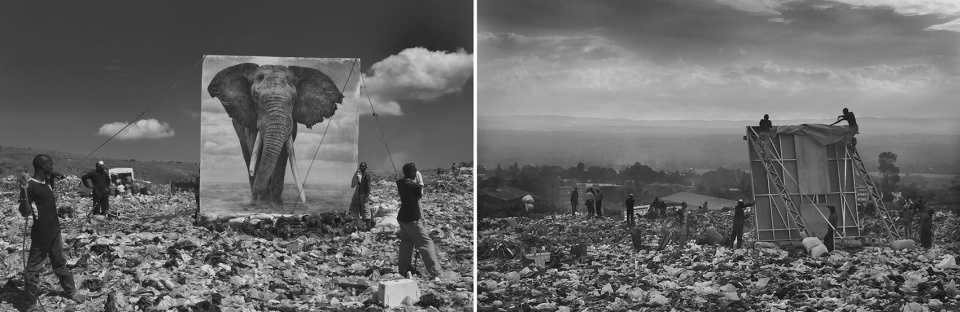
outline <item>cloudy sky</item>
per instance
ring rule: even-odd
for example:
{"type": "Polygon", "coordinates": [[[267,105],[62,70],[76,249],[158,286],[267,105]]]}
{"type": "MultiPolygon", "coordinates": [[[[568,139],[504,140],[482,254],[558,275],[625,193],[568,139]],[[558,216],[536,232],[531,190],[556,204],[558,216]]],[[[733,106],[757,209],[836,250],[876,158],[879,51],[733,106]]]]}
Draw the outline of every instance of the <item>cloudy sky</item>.
{"type": "MultiPolygon", "coordinates": [[[[96,153],[96,157],[199,161],[201,142],[201,65],[189,70],[205,55],[239,55],[329,58],[361,58],[361,71],[397,164],[414,161],[422,167],[449,166],[450,162],[473,159],[473,75],[474,35],[472,2],[426,1],[285,1],[281,2],[245,1],[5,1],[0,10],[0,130],[0,145],[41,148],[87,154],[150,106],[145,116],[96,153]]],[[[359,160],[370,162],[371,169],[392,171],[378,127],[367,106],[359,106],[359,160]]]]}
{"type": "Polygon", "coordinates": [[[960,117],[957,101],[960,97],[960,2],[953,0],[862,0],[810,1],[776,0],[532,1],[482,1],[478,8],[478,115],[482,119],[484,115],[550,115],[658,120],[754,120],[769,112],[774,119],[833,118],[846,106],[862,117],[960,117]]]}

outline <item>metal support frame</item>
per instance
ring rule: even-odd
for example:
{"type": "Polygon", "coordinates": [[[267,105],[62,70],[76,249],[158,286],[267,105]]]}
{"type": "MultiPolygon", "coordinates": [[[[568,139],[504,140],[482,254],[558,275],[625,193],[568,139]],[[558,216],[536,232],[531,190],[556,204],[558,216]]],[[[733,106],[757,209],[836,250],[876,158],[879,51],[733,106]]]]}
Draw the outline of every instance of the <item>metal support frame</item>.
{"type": "Polygon", "coordinates": [[[876,188],[874,183],[861,159],[859,154],[855,147],[848,146],[845,148],[847,157],[852,158],[853,164],[865,185],[868,191],[868,195],[871,201],[875,203],[876,208],[879,213],[884,225],[884,229],[889,239],[900,239],[901,236],[897,227],[893,219],[889,215],[883,203],[881,194],[876,188]]]}
{"type": "Polygon", "coordinates": [[[758,154],[767,174],[768,178],[772,177],[778,194],[784,202],[788,211],[793,219],[799,231],[803,237],[807,237],[811,236],[797,207],[789,193],[787,192],[782,176],[777,172],[772,160],[768,158],[766,150],[763,145],[766,143],[758,142],[759,136],[751,127],[748,139],[752,144],[755,150],[758,154]]]}

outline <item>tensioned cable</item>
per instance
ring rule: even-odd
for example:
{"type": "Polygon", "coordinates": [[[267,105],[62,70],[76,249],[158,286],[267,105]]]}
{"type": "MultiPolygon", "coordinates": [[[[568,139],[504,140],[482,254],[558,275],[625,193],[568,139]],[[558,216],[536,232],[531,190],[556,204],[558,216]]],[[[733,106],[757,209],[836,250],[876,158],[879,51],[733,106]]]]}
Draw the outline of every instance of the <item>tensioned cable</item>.
{"type": "Polygon", "coordinates": [[[364,92],[367,98],[373,114],[372,114],[377,122],[384,144],[394,170],[396,175],[398,173],[394,162],[388,146],[378,117],[372,104],[372,101],[369,96],[368,90],[362,75],[360,75],[360,80],[363,85],[365,92],[364,92]]]}
{"type": "MultiPolygon", "coordinates": [[[[332,121],[328,119],[326,127],[313,157],[306,173],[303,179],[303,184],[305,184],[308,176],[310,172],[324,140],[328,129],[332,121]]],[[[341,94],[345,89],[351,78],[354,70],[359,59],[355,59],[355,60],[348,74],[348,76],[341,90],[341,94]]],[[[292,210],[295,211],[300,202],[298,200],[292,210]]],[[[299,181],[295,181],[295,183],[300,183],[299,181]]],[[[303,187],[301,184],[301,189],[303,187]]]]}
{"type": "Polygon", "coordinates": [[[119,131],[117,132],[93,151],[86,155],[81,161],[85,160],[113,139],[128,127],[134,123],[140,120],[140,116],[141,117],[154,106],[164,99],[179,83],[203,61],[204,57],[201,57],[190,69],[165,92],[150,106],[142,113],[135,118],[134,121],[130,122],[119,131]]]}

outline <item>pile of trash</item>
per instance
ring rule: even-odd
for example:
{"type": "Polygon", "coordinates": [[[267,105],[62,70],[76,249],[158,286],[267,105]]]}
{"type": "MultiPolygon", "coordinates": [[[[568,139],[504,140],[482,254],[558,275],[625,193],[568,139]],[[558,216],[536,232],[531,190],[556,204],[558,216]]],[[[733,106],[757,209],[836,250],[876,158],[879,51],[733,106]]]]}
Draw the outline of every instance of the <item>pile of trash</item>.
{"type": "MultiPolygon", "coordinates": [[[[267,222],[244,222],[236,223],[208,221],[194,227],[195,198],[189,193],[149,196],[111,197],[111,209],[119,213],[119,219],[89,216],[91,199],[58,190],[59,203],[76,206],[77,215],[61,219],[66,258],[81,293],[89,295],[91,300],[78,304],[58,296],[60,290],[56,277],[47,266],[41,276],[41,302],[47,311],[169,311],[298,311],[337,310],[382,311],[375,297],[379,282],[404,278],[396,273],[399,240],[394,232],[377,233],[362,231],[354,217],[345,212],[334,212],[316,215],[275,218],[267,222]]],[[[427,311],[471,311],[473,306],[473,195],[430,192],[423,199],[425,220],[437,245],[440,260],[444,270],[456,272],[437,279],[416,277],[422,294],[420,302],[388,310],[427,311]]],[[[16,179],[2,178],[0,204],[4,218],[0,224],[0,284],[0,310],[23,309],[23,220],[16,211],[16,191],[16,179]]],[[[381,197],[373,204],[390,206],[396,197],[396,183],[381,182],[371,186],[381,197]]],[[[453,177],[432,177],[426,174],[425,179],[435,179],[451,184],[453,177]]]]}
{"type": "MultiPolygon", "coordinates": [[[[516,218],[481,220],[479,234],[478,293],[479,311],[680,310],[854,311],[902,309],[909,311],[954,311],[960,309],[960,270],[955,259],[960,253],[960,244],[948,242],[952,237],[938,237],[937,246],[929,249],[913,248],[898,250],[885,246],[838,250],[813,257],[802,247],[753,242],[754,238],[748,238],[744,248],[731,249],[721,245],[696,245],[693,240],[707,224],[690,226],[690,240],[683,245],[669,244],[661,250],[653,247],[672,231],[660,231],[671,221],[637,219],[646,248],[633,248],[630,234],[620,220],[575,218],[567,215],[535,220],[516,218]],[[526,258],[532,253],[550,251],[550,260],[541,265],[526,258]]],[[[701,218],[724,219],[729,212],[709,212],[701,218]]],[[[936,217],[953,224],[959,221],[956,216],[938,213],[936,217]]],[[[753,228],[747,228],[744,235],[749,237],[753,228]]],[[[728,226],[719,233],[729,234],[728,226]]],[[[711,224],[720,228],[723,221],[711,224]]]]}

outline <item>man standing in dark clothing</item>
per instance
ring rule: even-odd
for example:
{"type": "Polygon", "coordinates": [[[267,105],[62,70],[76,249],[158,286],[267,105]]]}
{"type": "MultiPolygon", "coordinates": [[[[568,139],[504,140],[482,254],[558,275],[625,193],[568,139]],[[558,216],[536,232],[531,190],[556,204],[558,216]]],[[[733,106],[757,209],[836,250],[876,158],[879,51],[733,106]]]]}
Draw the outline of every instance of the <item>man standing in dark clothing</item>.
{"type": "Polygon", "coordinates": [[[572,215],[576,217],[576,210],[579,202],[578,199],[579,199],[578,188],[575,187],[571,193],[570,199],[572,210],[572,215]]]}
{"type": "Polygon", "coordinates": [[[110,176],[104,166],[103,161],[99,161],[96,165],[95,171],[86,174],[81,177],[81,179],[85,187],[93,189],[93,207],[92,214],[106,215],[109,209],[110,176]],[[91,183],[87,183],[89,179],[91,183]]]}
{"type": "MultiPolygon", "coordinates": [[[[932,209],[921,208],[922,212],[920,216],[920,225],[919,230],[921,245],[921,247],[926,248],[931,248],[933,239],[933,213],[932,209]]],[[[921,199],[918,203],[918,207],[923,207],[921,199]]]]}
{"type": "Polygon", "coordinates": [[[734,248],[734,242],[736,242],[736,248],[741,248],[743,239],[743,231],[744,223],[746,218],[744,209],[751,206],[755,203],[745,204],[741,198],[737,204],[735,208],[735,213],[734,215],[732,233],[730,239],[730,248],[734,248]]]}
{"type": "Polygon", "coordinates": [[[357,172],[353,180],[352,186],[357,188],[358,199],[358,214],[364,221],[368,228],[369,229],[373,228],[373,214],[368,207],[370,192],[370,177],[368,173],[366,173],[367,166],[365,162],[361,162],[357,172]]]}
{"type": "Polygon", "coordinates": [[[655,197],[654,201],[651,203],[648,209],[649,210],[648,214],[653,216],[653,218],[657,218],[660,216],[658,215],[659,209],[659,197],[655,197]]]}
{"type": "Polygon", "coordinates": [[[838,116],[838,120],[830,125],[833,125],[845,120],[848,122],[849,128],[847,134],[844,139],[844,143],[852,147],[855,147],[854,135],[858,133],[858,127],[854,113],[846,108],[844,108],[842,115],[838,116]]]}
{"type": "Polygon", "coordinates": [[[829,226],[828,227],[826,236],[824,238],[824,244],[831,253],[835,248],[835,230],[838,226],[838,216],[836,211],[836,207],[832,206],[826,206],[829,208],[830,212],[828,219],[829,226]]]}
{"type": "Polygon", "coordinates": [[[661,217],[663,218],[667,218],[667,205],[664,201],[660,200],[659,203],[659,212],[661,217]]]}
{"type": "Polygon", "coordinates": [[[415,181],[417,170],[414,163],[409,163],[402,166],[404,177],[397,181],[398,192],[401,200],[401,206],[397,218],[400,227],[399,234],[400,240],[398,265],[401,275],[405,275],[411,268],[411,263],[413,259],[413,247],[417,248],[422,258],[428,274],[432,277],[438,277],[441,273],[441,268],[438,260],[433,242],[426,227],[420,223],[421,215],[419,201],[422,197],[422,187],[415,181]]]}
{"type": "Polygon", "coordinates": [[[601,216],[602,218],[602,205],[603,195],[599,187],[595,189],[596,195],[595,193],[596,203],[595,209],[596,213],[596,217],[600,218],[601,216]]]}
{"type": "Polygon", "coordinates": [[[625,203],[626,209],[626,219],[628,226],[632,228],[633,227],[635,226],[635,220],[634,211],[635,199],[633,198],[633,194],[630,194],[628,198],[625,203]]]}
{"type": "Polygon", "coordinates": [[[21,186],[19,211],[24,218],[33,216],[34,222],[31,234],[32,241],[27,262],[25,285],[27,296],[28,311],[38,311],[37,307],[38,301],[40,274],[44,261],[49,258],[55,274],[59,279],[62,288],[66,297],[78,302],[86,301],[86,296],[78,293],[72,272],[66,267],[66,261],[63,251],[63,243],[54,193],[47,180],[49,174],[53,169],[53,161],[48,155],[40,154],[33,159],[33,164],[35,171],[34,176],[28,180],[22,179],[21,186]]]}
{"type": "Polygon", "coordinates": [[[679,245],[682,246],[686,244],[687,240],[687,225],[686,214],[685,214],[687,206],[688,206],[686,202],[681,202],[680,207],[677,212],[676,216],[679,224],[679,245]]]}

